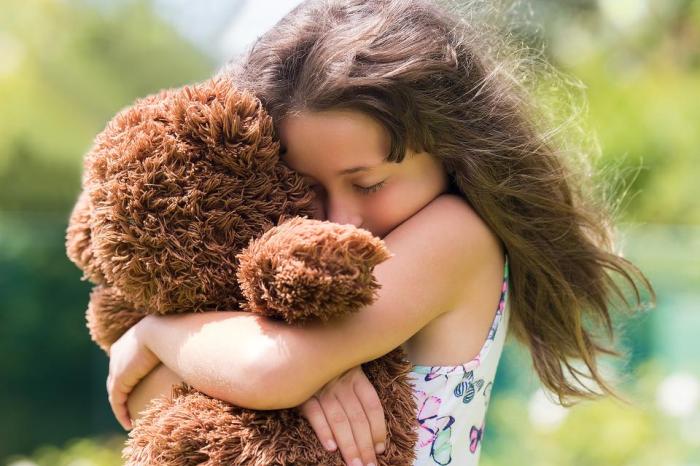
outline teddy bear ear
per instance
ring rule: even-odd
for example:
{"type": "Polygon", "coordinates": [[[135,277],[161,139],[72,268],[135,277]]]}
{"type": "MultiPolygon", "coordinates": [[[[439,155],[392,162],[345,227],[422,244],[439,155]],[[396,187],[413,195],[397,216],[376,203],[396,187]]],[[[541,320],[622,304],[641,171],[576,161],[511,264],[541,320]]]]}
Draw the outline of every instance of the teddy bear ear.
{"type": "Polygon", "coordinates": [[[88,193],[85,189],[80,195],[70,215],[68,227],[66,233],[66,249],[68,258],[80,268],[84,273],[82,280],[89,280],[96,284],[104,283],[105,279],[100,270],[93,252],[90,223],[91,221],[91,206],[88,193]]]}

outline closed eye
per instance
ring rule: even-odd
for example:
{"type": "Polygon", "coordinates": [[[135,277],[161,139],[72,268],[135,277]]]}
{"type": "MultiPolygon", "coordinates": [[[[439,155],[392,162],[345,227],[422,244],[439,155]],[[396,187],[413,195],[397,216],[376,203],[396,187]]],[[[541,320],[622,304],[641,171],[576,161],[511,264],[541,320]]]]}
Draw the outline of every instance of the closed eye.
{"type": "Polygon", "coordinates": [[[357,190],[363,194],[370,194],[375,192],[382,188],[386,182],[386,180],[382,181],[369,187],[364,187],[356,185],[353,185],[357,190]]]}

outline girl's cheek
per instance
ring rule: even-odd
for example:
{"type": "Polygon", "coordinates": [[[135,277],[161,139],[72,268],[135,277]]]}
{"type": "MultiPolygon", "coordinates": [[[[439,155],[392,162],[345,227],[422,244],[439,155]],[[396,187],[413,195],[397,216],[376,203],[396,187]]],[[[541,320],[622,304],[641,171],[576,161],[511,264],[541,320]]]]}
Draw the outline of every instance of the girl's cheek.
{"type": "Polygon", "coordinates": [[[371,199],[367,206],[368,210],[371,214],[372,223],[380,230],[386,234],[409,216],[405,215],[406,207],[406,193],[403,193],[396,184],[392,186],[387,185],[381,190],[375,193],[373,199],[371,199]]]}

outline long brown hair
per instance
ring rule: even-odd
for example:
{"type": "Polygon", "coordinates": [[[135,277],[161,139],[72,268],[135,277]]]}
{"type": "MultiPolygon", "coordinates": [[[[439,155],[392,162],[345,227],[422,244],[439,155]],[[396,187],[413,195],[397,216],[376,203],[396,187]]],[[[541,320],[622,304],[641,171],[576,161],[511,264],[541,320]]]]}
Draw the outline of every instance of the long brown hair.
{"type": "Polygon", "coordinates": [[[603,325],[610,340],[615,335],[610,312],[616,297],[626,310],[638,309],[642,302],[640,280],[655,301],[652,285],[637,267],[613,251],[613,209],[594,193],[585,153],[572,152],[553,124],[552,112],[540,102],[531,78],[539,57],[525,54],[526,49],[503,35],[493,25],[498,17],[460,16],[458,11],[426,1],[404,0],[321,0],[303,2],[254,43],[244,55],[221,71],[234,75],[240,85],[255,91],[277,125],[289,112],[345,108],[365,112],[385,126],[391,135],[390,161],[401,162],[407,147],[436,155],[450,176],[451,190],[462,195],[501,240],[510,258],[510,332],[531,351],[534,367],[545,387],[557,395],[561,404],[568,407],[578,398],[592,399],[607,393],[626,402],[605,381],[596,359],[599,354],[622,356],[618,351],[599,342],[591,325],[603,325]],[[614,276],[631,286],[637,306],[632,307],[614,276]],[[592,380],[602,389],[602,393],[584,384],[579,376],[592,380]],[[587,365],[588,374],[576,366],[577,358],[587,365]]]}

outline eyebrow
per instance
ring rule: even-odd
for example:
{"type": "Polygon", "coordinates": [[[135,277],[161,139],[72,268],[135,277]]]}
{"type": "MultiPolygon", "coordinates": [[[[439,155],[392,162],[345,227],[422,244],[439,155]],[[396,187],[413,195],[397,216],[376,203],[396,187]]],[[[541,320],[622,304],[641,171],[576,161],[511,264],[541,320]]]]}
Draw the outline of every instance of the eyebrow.
{"type": "Polygon", "coordinates": [[[359,166],[346,169],[342,170],[337,174],[339,175],[343,175],[350,174],[362,171],[366,171],[376,167],[380,165],[375,165],[377,166],[359,166]]]}
{"type": "Polygon", "coordinates": [[[380,167],[385,164],[389,162],[389,156],[385,157],[381,163],[371,166],[358,166],[350,168],[345,169],[338,172],[338,176],[354,173],[362,171],[366,171],[380,167]]]}
{"type": "MultiPolygon", "coordinates": [[[[345,169],[338,172],[337,173],[338,177],[339,176],[360,172],[363,171],[367,171],[374,168],[378,167],[381,165],[377,165],[375,166],[359,166],[345,169]]],[[[308,176],[307,174],[299,171],[296,173],[298,173],[303,176],[308,176]]]]}

